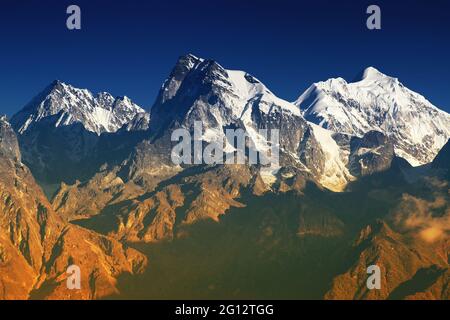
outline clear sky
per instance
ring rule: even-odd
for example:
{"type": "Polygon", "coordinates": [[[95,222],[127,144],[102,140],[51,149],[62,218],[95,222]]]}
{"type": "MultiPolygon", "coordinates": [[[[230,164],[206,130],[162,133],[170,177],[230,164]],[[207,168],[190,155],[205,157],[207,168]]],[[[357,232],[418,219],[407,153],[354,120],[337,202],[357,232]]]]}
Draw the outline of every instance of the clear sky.
{"type": "Polygon", "coordinates": [[[309,1],[293,0],[154,0],[150,1],[136,0],[69,0],[1,0],[0,21],[0,113],[13,114],[21,108],[34,96],[55,79],[59,79],[78,87],[87,88],[93,92],[107,91],[117,96],[126,95],[142,106],[148,108],[152,105],[160,87],[180,55],[187,53],[216,60],[226,68],[245,70],[258,78],[280,97],[292,101],[314,82],[338,76],[351,80],[367,66],[374,66],[384,73],[397,77],[408,87],[422,94],[440,108],[450,112],[450,0],[375,1],[353,0],[337,1],[314,0],[309,1]],[[69,31],[66,27],[66,7],[71,4],[80,5],[82,14],[82,31],[69,31]],[[378,4],[382,11],[382,30],[370,31],[366,28],[366,7],[371,4],[378,4]]]}

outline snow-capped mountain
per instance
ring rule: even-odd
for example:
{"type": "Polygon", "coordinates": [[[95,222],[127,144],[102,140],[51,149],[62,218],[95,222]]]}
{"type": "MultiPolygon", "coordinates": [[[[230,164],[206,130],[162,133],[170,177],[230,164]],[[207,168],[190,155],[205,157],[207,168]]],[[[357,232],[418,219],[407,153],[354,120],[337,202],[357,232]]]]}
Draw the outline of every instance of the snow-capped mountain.
{"type": "Polygon", "coordinates": [[[121,161],[124,156],[134,145],[147,130],[149,122],[149,114],[126,97],[114,98],[111,94],[103,92],[95,95],[85,89],[79,89],[59,81],[55,81],[29,103],[20,111],[12,117],[11,123],[18,135],[23,161],[33,172],[36,179],[42,183],[57,184],[61,181],[71,182],[77,179],[85,179],[98,169],[101,164],[111,161],[121,161]]]}
{"type": "Polygon", "coordinates": [[[301,110],[306,119],[323,127],[336,132],[360,136],[369,131],[373,130],[383,132],[393,140],[396,154],[402,157],[415,166],[431,162],[450,136],[450,115],[434,106],[423,96],[408,89],[396,78],[390,77],[372,67],[368,67],[363,73],[360,80],[350,83],[341,78],[336,78],[314,84],[309,88],[294,102],[301,110]]]}
{"type": "MultiPolygon", "coordinates": [[[[105,92],[94,96],[89,90],[76,89],[57,80],[12,118],[12,124],[19,135],[24,161],[35,173],[39,180],[48,179],[53,175],[72,181],[81,167],[86,168],[92,163],[86,178],[103,163],[121,163],[125,158],[128,176],[144,181],[147,175],[153,186],[159,169],[163,172],[178,172],[170,159],[171,149],[175,143],[170,139],[172,131],[181,127],[192,130],[196,121],[202,122],[204,142],[225,142],[225,153],[236,149],[225,137],[226,129],[243,129],[250,139],[247,147],[266,155],[270,144],[269,139],[260,133],[260,129],[279,129],[280,167],[293,169],[296,174],[304,175],[331,190],[340,191],[351,181],[363,176],[388,169],[395,153],[415,165],[430,162],[450,136],[450,116],[432,105],[423,97],[407,89],[396,79],[384,75],[373,68],[368,68],[359,82],[349,83],[342,79],[333,79],[313,85],[293,104],[277,97],[260,81],[246,72],[226,69],[216,62],[189,54],[180,58],[162,87],[150,114],[126,98],[114,98],[105,92]],[[132,137],[126,135],[127,131],[136,132],[132,137]]],[[[268,187],[281,180],[278,171],[263,166],[258,172],[268,187]]]]}
{"type": "MultiPolygon", "coordinates": [[[[260,81],[246,72],[225,69],[215,61],[202,59],[188,54],[180,58],[168,79],[164,83],[151,114],[151,129],[159,136],[169,133],[175,128],[182,127],[192,129],[194,121],[202,121],[204,131],[203,140],[208,142],[215,141],[224,141],[225,128],[242,128],[250,136],[256,150],[263,152],[268,144],[267,139],[259,134],[258,129],[278,129],[280,134],[280,166],[292,166],[314,176],[322,185],[333,190],[341,190],[353,178],[347,168],[349,152],[340,148],[332,136],[333,132],[307,122],[295,105],[277,97],[260,81]]],[[[273,183],[277,179],[275,173],[261,169],[260,174],[267,183],[273,183]]]]}
{"type": "Polygon", "coordinates": [[[204,126],[213,126],[220,129],[241,119],[245,124],[251,122],[252,106],[256,105],[264,114],[279,112],[296,116],[300,116],[299,110],[292,104],[277,97],[263,84],[253,76],[243,71],[227,70],[214,61],[202,59],[190,54],[180,58],[168,79],[166,80],[152,109],[152,128],[171,124],[185,120],[181,125],[188,125],[197,117],[206,115],[209,117],[198,119],[209,121],[204,126]]]}
{"type": "MultiPolygon", "coordinates": [[[[98,135],[105,132],[116,132],[125,125],[129,124],[137,117],[141,119],[146,117],[146,111],[134,103],[127,97],[122,97],[114,98],[111,94],[104,92],[95,95],[85,89],[79,89],[59,81],[55,81],[37,96],[21,111],[10,120],[18,133],[22,134],[28,130],[36,123],[42,121],[48,121],[53,127],[67,126],[76,123],[81,123],[85,129],[98,135]]],[[[127,126],[128,130],[133,130],[134,126],[127,126]]]]}

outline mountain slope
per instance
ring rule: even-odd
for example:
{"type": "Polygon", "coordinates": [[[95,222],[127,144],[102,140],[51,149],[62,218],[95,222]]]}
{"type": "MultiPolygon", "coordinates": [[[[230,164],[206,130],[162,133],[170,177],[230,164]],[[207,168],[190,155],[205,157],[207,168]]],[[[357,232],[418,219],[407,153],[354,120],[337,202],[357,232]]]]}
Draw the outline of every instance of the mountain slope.
{"type": "Polygon", "coordinates": [[[430,287],[437,287],[432,290],[421,284],[425,280],[414,281],[426,270],[436,270],[438,275],[449,271],[449,265],[442,255],[448,255],[449,244],[431,244],[411,238],[409,234],[403,234],[393,231],[383,220],[369,225],[361,231],[359,238],[354,243],[355,254],[358,258],[348,271],[334,278],[331,288],[325,295],[325,299],[359,299],[379,300],[390,299],[406,299],[408,294],[402,293],[406,284],[410,283],[409,299],[413,299],[415,294],[419,297],[421,290],[428,292],[432,299],[449,299],[450,297],[446,291],[445,279],[430,277],[426,281],[430,287]],[[381,290],[371,290],[366,287],[367,269],[369,265],[378,265],[381,270],[381,290]]]}
{"type": "Polygon", "coordinates": [[[120,98],[113,98],[109,93],[100,93],[94,96],[89,90],[75,88],[59,81],[55,81],[13,117],[11,121],[18,136],[24,162],[32,171],[34,176],[42,186],[48,186],[46,192],[51,194],[56,185],[62,182],[73,183],[77,180],[84,180],[90,177],[105,163],[119,163],[128,156],[135,144],[140,141],[148,128],[150,115],[126,97],[120,98]]]}
{"type": "Polygon", "coordinates": [[[174,130],[185,127],[192,133],[195,121],[201,121],[204,131],[201,140],[206,143],[221,141],[226,143],[225,150],[229,152],[235,149],[225,137],[226,129],[242,129],[249,134],[250,140],[254,143],[248,143],[247,147],[262,151],[267,149],[267,139],[258,133],[259,129],[280,129],[280,172],[256,165],[256,169],[266,189],[289,189],[299,181],[306,179],[311,180],[333,191],[343,191],[348,183],[359,177],[388,169],[393,157],[390,142],[382,133],[368,132],[362,139],[343,134],[337,134],[306,121],[295,106],[277,97],[258,80],[246,72],[227,70],[214,61],[187,55],[179,58],[171,73],[163,85],[151,111],[149,135],[147,139],[137,144],[127,159],[117,166],[98,171],[96,175],[84,183],[75,182],[61,187],[53,199],[53,206],[59,213],[74,219],[96,215],[108,206],[114,206],[127,197],[135,198],[139,195],[154,191],[158,184],[190,167],[186,165],[177,166],[170,159],[171,148],[178,142],[171,141],[171,135],[174,130]]]}
{"type": "Polygon", "coordinates": [[[306,119],[332,131],[360,136],[369,131],[373,130],[383,132],[393,140],[396,154],[404,158],[415,166],[431,162],[442,146],[446,143],[450,136],[450,115],[438,109],[422,96],[408,89],[397,79],[385,75],[372,67],[368,67],[363,73],[362,78],[355,82],[348,83],[342,78],[331,79],[314,84],[303,93],[295,102],[302,112],[306,119]]]}
{"type": "MultiPolygon", "coordinates": [[[[198,58],[191,54],[180,58],[169,77],[164,84],[152,109],[150,126],[157,139],[165,139],[167,145],[171,131],[177,128],[186,128],[192,131],[195,121],[201,121],[204,129],[202,140],[206,142],[225,141],[228,152],[235,148],[225,138],[226,129],[243,129],[248,135],[251,141],[247,146],[263,153],[267,153],[268,138],[259,133],[259,129],[279,129],[280,167],[292,166],[300,170],[309,172],[326,187],[337,191],[342,190],[352,178],[346,167],[348,161],[346,152],[337,151],[339,148],[330,136],[332,132],[325,132],[307,122],[302,116],[296,106],[275,96],[266,86],[253,76],[245,72],[225,69],[215,61],[198,58]],[[325,162],[325,155],[332,157],[335,164],[330,166],[325,162]],[[327,149],[331,142],[335,152],[331,155],[327,149]]],[[[268,185],[276,181],[275,171],[261,169],[261,175],[268,185]]]]}
{"type": "Polygon", "coordinates": [[[440,151],[436,157],[433,162],[433,166],[437,168],[441,168],[445,169],[450,170],[450,140],[449,140],[440,151]]]}
{"type": "Polygon", "coordinates": [[[146,264],[146,258],[136,251],[126,247],[115,240],[68,223],[55,213],[42,191],[35,181],[28,168],[20,162],[20,154],[16,136],[10,124],[3,117],[0,122],[0,299],[25,299],[32,297],[50,299],[83,299],[96,298],[117,293],[116,279],[120,274],[141,272],[146,264]],[[67,268],[74,263],[81,268],[81,289],[72,291],[66,288],[67,268]]]}
{"type": "Polygon", "coordinates": [[[0,298],[49,298],[92,299],[121,294],[122,279],[132,279],[137,284],[127,289],[128,298],[139,287],[143,297],[197,297],[375,299],[448,299],[449,218],[448,143],[430,165],[414,168],[396,154],[415,159],[431,152],[441,137],[439,126],[444,126],[445,114],[430,106],[393,79],[373,69],[366,70],[362,80],[352,85],[338,79],[314,87],[300,104],[311,107],[304,110],[277,97],[259,80],[245,72],[226,69],[216,62],[188,55],[180,58],[162,87],[150,114],[138,111],[134,117],[121,116],[114,121],[114,105],[124,103],[104,94],[98,96],[57,83],[16,116],[18,138],[4,116],[0,120],[0,298]],[[169,156],[175,143],[170,136],[175,129],[184,128],[192,133],[196,120],[203,124],[202,143],[222,141],[227,152],[234,152],[234,145],[224,137],[227,129],[243,129],[248,135],[247,150],[267,151],[268,138],[259,133],[258,129],[280,129],[280,165],[276,171],[260,165],[175,165],[169,156]],[[367,265],[379,263],[385,276],[380,291],[369,291],[365,285],[367,265]],[[68,291],[65,285],[66,269],[72,263],[82,268],[82,291],[68,291]],[[32,176],[49,177],[59,186],[50,204],[32,176]],[[144,277],[130,276],[144,271],[147,258],[124,243],[145,249],[153,261],[144,277]],[[100,117],[96,108],[109,109],[112,118],[100,117]],[[422,122],[414,137],[403,137],[422,122]],[[421,129],[430,131],[420,140],[421,129]]]}

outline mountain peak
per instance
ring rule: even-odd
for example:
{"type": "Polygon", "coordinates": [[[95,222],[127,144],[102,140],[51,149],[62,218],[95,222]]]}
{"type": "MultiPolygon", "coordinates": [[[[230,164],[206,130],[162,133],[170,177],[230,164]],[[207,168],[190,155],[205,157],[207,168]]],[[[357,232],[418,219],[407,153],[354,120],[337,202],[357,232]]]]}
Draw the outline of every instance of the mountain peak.
{"type": "Polygon", "coordinates": [[[220,70],[225,71],[226,69],[221,66],[218,62],[212,59],[208,59],[200,58],[190,53],[185,55],[180,56],[171,75],[172,76],[177,72],[184,70],[190,71],[194,69],[198,69],[205,74],[212,71],[216,70],[220,70]]]}
{"type": "Polygon", "coordinates": [[[204,59],[197,56],[191,53],[189,53],[180,57],[182,57],[182,58],[194,60],[203,61],[204,59]]]}
{"type": "MultiPolygon", "coordinates": [[[[195,80],[204,79],[207,74],[214,73],[214,70],[224,69],[213,60],[207,60],[197,57],[191,53],[186,55],[180,56],[178,60],[167,79],[166,79],[161,88],[158,96],[154,105],[166,103],[174,97],[187,76],[196,73],[195,80]]],[[[196,84],[192,82],[192,87],[195,88],[196,84]]]]}
{"type": "Polygon", "coordinates": [[[189,70],[191,69],[200,63],[204,61],[204,59],[198,57],[190,53],[188,53],[188,54],[180,56],[178,60],[176,65],[178,66],[182,66],[188,69],[189,70]]]}
{"type": "Polygon", "coordinates": [[[373,67],[367,67],[354,82],[348,83],[342,80],[336,79],[320,82],[312,86],[299,97],[295,103],[301,110],[306,119],[321,126],[336,132],[349,134],[361,137],[369,131],[379,131],[394,138],[395,150],[397,154],[407,160],[411,165],[416,166],[431,162],[434,157],[450,136],[450,115],[434,106],[421,95],[405,87],[398,79],[386,75],[373,67]]]}
{"type": "Polygon", "coordinates": [[[392,78],[381,72],[376,68],[372,66],[369,66],[361,72],[357,79],[357,81],[370,80],[372,81],[375,80],[383,79],[388,78],[392,78]]]}
{"type": "Polygon", "coordinates": [[[375,76],[383,75],[379,70],[372,66],[368,66],[364,71],[363,75],[365,78],[375,76]]]}
{"type": "Polygon", "coordinates": [[[105,132],[115,132],[125,125],[133,120],[138,113],[145,113],[145,110],[135,104],[127,97],[121,97],[115,98],[110,94],[106,92],[99,93],[94,96],[89,90],[76,88],[59,80],[55,80],[11,119],[11,122],[16,130],[22,134],[32,125],[46,119],[54,127],[73,125],[75,123],[81,123],[87,131],[93,132],[99,135],[105,132]]]}
{"type": "Polygon", "coordinates": [[[64,82],[58,79],[56,79],[52,81],[51,86],[53,86],[66,85],[64,82]]]}
{"type": "Polygon", "coordinates": [[[50,85],[48,86],[46,91],[49,93],[55,90],[64,91],[78,90],[82,90],[87,91],[87,89],[78,89],[73,86],[70,84],[58,79],[52,81],[50,85]]]}

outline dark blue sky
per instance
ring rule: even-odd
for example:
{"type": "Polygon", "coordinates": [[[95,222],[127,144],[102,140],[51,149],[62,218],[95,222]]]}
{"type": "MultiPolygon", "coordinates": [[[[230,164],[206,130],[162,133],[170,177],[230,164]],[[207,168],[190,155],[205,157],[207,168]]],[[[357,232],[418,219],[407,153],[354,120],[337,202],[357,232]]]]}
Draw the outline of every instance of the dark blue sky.
{"type": "Polygon", "coordinates": [[[450,111],[450,0],[421,1],[366,1],[348,0],[344,1],[258,0],[202,0],[129,1],[77,0],[1,0],[0,21],[0,113],[13,114],[53,80],[58,79],[95,92],[108,91],[115,95],[127,95],[140,105],[150,108],[158,91],[179,56],[190,52],[202,57],[215,59],[226,68],[245,70],[260,79],[277,95],[292,101],[312,83],[339,75],[351,81],[365,66],[373,65],[385,73],[397,77],[410,88],[421,93],[440,108],[450,111]],[[382,10],[382,31],[369,31],[366,27],[366,9],[369,4],[379,4],[382,10]],[[69,4],[78,4],[82,11],[82,31],[70,31],[66,29],[66,9],[69,4]]]}

